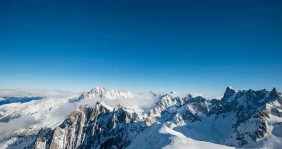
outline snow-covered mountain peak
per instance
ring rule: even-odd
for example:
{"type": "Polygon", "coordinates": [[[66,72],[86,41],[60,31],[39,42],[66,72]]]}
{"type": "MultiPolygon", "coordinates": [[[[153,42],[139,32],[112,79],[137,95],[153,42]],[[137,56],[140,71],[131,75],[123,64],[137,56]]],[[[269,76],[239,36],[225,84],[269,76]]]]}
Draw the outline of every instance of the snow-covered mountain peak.
{"type": "Polygon", "coordinates": [[[279,98],[280,95],[279,94],[276,89],[277,88],[273,88],[269,95],[270,97],[276,99],[274,98],[279,98]]]}
{"type": "Polygon", "coordinates": [[[232,92],[236,93],[238,91],[233,88],[234,87],[229,86],[226,88],[226,92],[224,93],[228,92],[232,92]]]}
{"type": "Polygon", "coordinates": [[[91,90],[92,93],[96,93],[101,94],[106,92],[108,90],[103,87],[98,85],[99,86],[97,86],[91,90]]]}
{"type": "MultiPolygon", "coordinates": [[[[136,94],[129,91],[123,91],[116,89],[108,90],[101,86],[97,86],[89,91],[84,93],[79,98],[82,100],[68,100],[71,99],[78,99],[78,96],[56,99],[47,98],[23,103],[14,103],[0,106],[1,111],[0,116],[2,120],[11,124],[17,119],[23,119],[27,116],[34,117],[42,122],[35,124],[31,124],[34,128],[29,127],[23,131],[16,131],[12,135],[11,139],[0,143],[0,148],[5,148],[9,147],[20,148],[24,147],[37,149],[66,148],[138,148],[142,149],[146,148],[177,148],[180,144],[184,148],[192,148],[199,149],[204,142],[209,142],[207,146],[218,144],[213,148],[233,148],[222,146],[223,145],[232,146],[242,148],[258,148],[279,149],[281,145],[282,111],[282,101],[281,94],[275,88],[270,91],[265,89],[256,91],[254,90],[236,90],[230,87],[227,87],[222,100],[209,100],[201,96],[193,96],[190,94],[169,94],[140,93],[136,94]],[[67,109],[69,112],[68,116],[58,114],[66,111],[67,109]],[[40,128],[49,127],[53,129],[45,129],[41,132],[40,128]],[[44,121],[40,120],[44,116],[46,117],[44,121]]],[[[4,125],[5,130],[9,125],[4,125]]]]}
{"type": "Polygon", "coordinates": [[[177,94],[177,92],[175,91],[171,91],[170,94],[177,94]]]}
{"type": "Polygon", "coordinates": [[[99,86],[96,87],[91,90],[92,91],[82,93],[80,97],[79,96],[79,100],[83,99],[87,99],[104,98],[110,99],[125,98],[131,98],[136,94],[130,91],[123,91],[116,89],[108,90],[103,87],[99,86]]]}
{"type": "Polygon", "coordinates": [[[231,86],[227,86],[227,88],[234,90],[236,90],[231,86]]]}
{"type": "Polygon", "coordinates": [[[229,101],[232,96],[233,96],[238,92],[236,90],[229,86],[226,88],[226,90],[222,99],[222,100],[226,100],[229,99],[229,101]]]}
{"type": "Polygon", "coordinates": [[[186,96],[187,98],[191,98],[194,97],[190,94],[187,94],[186,96]]]}

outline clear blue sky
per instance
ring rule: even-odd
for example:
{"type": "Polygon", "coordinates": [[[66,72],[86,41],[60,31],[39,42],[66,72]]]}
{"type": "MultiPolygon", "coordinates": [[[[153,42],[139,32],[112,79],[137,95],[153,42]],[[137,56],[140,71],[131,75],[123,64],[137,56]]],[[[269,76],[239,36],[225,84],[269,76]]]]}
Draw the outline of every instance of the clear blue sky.
{"type": "Polygon", "coordinates": [[[99,84],[108,88],[121,88],[140,92],[150,90],[158,92],[167,92],[173,90],[180,92],[199,92],[214,96],[222,95],[226,87],[230,85],[237,89],[270,89],[274,87],[281,91],[282,83],[282,1],[278,0],[253,1],[245,0],[200,1],[190,0],[183,1],[175,0],[95,0],[88,1],[82,0],[77,1],[67,0],[1,0],[0,5],[0,89],[49,89],[82,90],[89,89],[99,84]]]}

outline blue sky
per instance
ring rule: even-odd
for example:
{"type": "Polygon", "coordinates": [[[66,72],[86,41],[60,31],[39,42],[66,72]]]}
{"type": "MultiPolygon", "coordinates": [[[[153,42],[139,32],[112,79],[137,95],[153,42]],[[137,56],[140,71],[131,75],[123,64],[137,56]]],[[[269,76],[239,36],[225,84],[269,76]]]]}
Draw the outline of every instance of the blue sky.
{"type": "Polygon", "coordinates": [[[277,0],[260,1],[225,1],[199,1],[135,0],[119,0],[66,1],[10,0],[0,1],[0,89],[52,89],[75,90],[87,90],[97,85],[101,85],[107,88],[116,88],[127,89],[139,92],[151,90],[157,92],[167,92],[173,90],[180,92],[199,92],[213,96],[222,95],[226,87],[230,85],[237,89],[270,89],[274,87],[281,91],[282,85],[282,2],[277,0]]]}

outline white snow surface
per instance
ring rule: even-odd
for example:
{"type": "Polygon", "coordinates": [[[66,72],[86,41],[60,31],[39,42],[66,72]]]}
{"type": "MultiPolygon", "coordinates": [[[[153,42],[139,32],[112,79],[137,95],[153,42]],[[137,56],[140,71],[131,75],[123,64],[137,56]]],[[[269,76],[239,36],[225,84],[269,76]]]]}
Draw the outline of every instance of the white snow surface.
{"type": "MultiPolygon", "coordinates": [[[[33,134],[37,132],[41,128],[47,127],[54,128],[62,123],[65,119],[71,112],[76,110],[81,105],[94,105],[98,102],[100,102],[111,111],[118,105],[126,107],[132,110],[142,117],[146,117],[148,110],[153,106],[157,99],[157,97],[154,97],[151,93],[147,93],[137,94],[130,92],[122,92],[116,89],[109,91],[109,96],[102,98],[90,98],[77,101],[79,94],[63,97],[50,97],[44,98],[40,100],[33,100],[29,102],[23,103],[17,102],[9,104],[1,105],[0,110],[1,117],[14,117],[6,123],[0,122],[0,142],[6,137],[17,134],[25,133],[26,134],[33,134]]],[[[99,86],[95,88],[99,90],[105,89],[99,86]]]]}
{"type": "Polygon", "coordinates": [[[188,149],[186,148],[193,149],[208,149],[206,148],[213,149],[236,149],[233,147],[229,147],[212,143],[200,141],[197,141],[186,137],[181,133],[173,130],[169,128],[163,124],[157,123],[152,126],[144,131],[144,132],[140,133],[128,147],[127,149],[161,149],[159,148],[166,149],[188,149]]]}
{"type": "MultiPolygon", "coordinates": [[[[69,114],[81,105],[94,105],[98,102],[111,111],[117,106],[123,106],[135,112],[141,117],[147,117],[147,113],[155,104],[159,100],[159,96],[155,96],[151,93],[143,93],[139,94],[128,91],[121,91],[116,89],[108,90],[102,87],[98,86],[92,90],[97,92],[88,93],[89,97],[78,101],[80,94],[75,94],[71,96],[58,97],[54,96],[49,97],[39,100],[35,100],[24,103],[13,103],[0,106],[0,117],[14,116],[15,118],[6,123],[0,122],[0,149],[7,148],[12,143],[20,140],[16,137],[12,137],[6,141],[2,141],[7,137],[22,133],[29,134],[33,134],[43,127],[47,127],[54,128],[62,123],[69,114]],[[96,95],[103,95],[102,99],[96,95]]],[[[234,113],[230,112],[224,115],[224,118],[219,116],[215,122],[215,115],[211,115],[210,117],[201,116],[201,121],[197,121],[193,123],[189,123],[179,120],[178,123],[166,122],[156,123],[138,135],[128,147],[128,149],[152,149],[156,148],[171,149],[223,149],[235,149],[232,147],[224,146],[222,141],[226,135],[232,133],[230,129],[235,117],[234,113]]],[[[276,125],[277,122],[282,122],[282,118],[271,114],[268,120],[268,132],[267,136],[258,142],[240,147],[240,149],[279,149],[282,145],[282,125],[276,125]]],[[[176,104],[171,101],[171,97],[176,97],[180,94],[174,92],[164,97],[166,102],[169,106],[176,104]]],[[[166,109],[172,113],[177,111],[176,118],[185,109],[177,109],[172,106],[166,109]]],[[[250,132],[252,128],[247,126],[241,129],[248,129],[250,132]]],[[[186,108],[191,108],[191,111],[196,112],[189,106],[186,108]]]]}
{"type": "Polygon", "coordinates": [[[86,96],[83,98],[87,99],[102,98],[109,99],[126,98],[131,98],[136,94],[130,91],[122,91],[117,89],[107,90],[106,88],[99,86],[96,87],[91,90],[92,91],[82,93],[86,96]]]}
{"type": "MultiPolygon", "coordinates": [[[[41,100],[34,100],[29,102],[23,103],[13,103],[0,106],[0,109],[2,117],[14,117],[7,122],[0,122],[0,141],[5,137],[14,134],[18,134],[22,133],[31,134],[35,133],[41,128],[47,127],[54,128],[62,122],[71,111],[65,111],[61,110],[65,105],[69,104],[68,100],[78,96],[74,96],[64,97],[65,98],[57,97],[53,97],[45,98],[41,100]]],[[[77,107],[72,107],[74,108],[70,110],[75,110],[77,107]]]]}

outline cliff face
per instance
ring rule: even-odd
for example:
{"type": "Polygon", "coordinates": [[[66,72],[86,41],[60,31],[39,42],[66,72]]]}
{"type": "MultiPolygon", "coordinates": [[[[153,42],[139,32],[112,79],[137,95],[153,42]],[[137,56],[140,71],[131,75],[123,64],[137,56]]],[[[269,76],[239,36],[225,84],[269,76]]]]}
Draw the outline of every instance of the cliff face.
{"type": "Polygon", "coordinates": [[[82,148],[124,148],[130,144],[134,137],[146,128],[156,122],[154,118],[148,118],[144,120],[140,119],[137,114],[130,110],[125,108],[116,108],[111,111],[98,102],[95,106],[81,106],[78,111],[74,111],[63,123],[54,130],[53,136],[49,139],[42,141],[42,138],[38,138],[35,143],[33,147],[36,149],[40,149],[47,148],[54,149],[61,148],[59,149],[82,148]]]}

